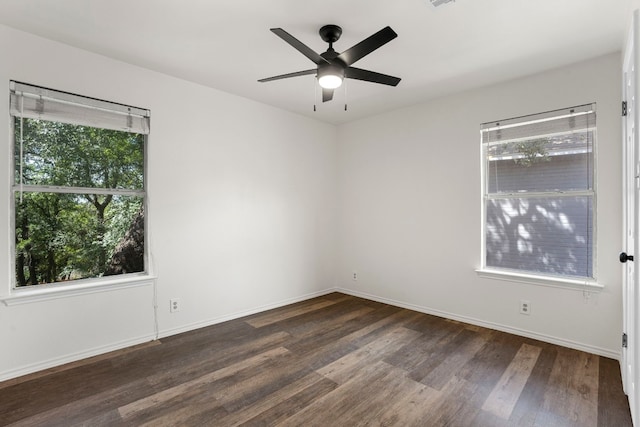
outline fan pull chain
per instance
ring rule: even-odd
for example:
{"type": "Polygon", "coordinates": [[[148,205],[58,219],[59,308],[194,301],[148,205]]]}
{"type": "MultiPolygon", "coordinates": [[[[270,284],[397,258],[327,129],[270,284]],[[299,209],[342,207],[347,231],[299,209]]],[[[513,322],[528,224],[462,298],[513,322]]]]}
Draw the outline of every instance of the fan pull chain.
{"type": "Polygon", "coordinates": [[[345,100],[344,110],[347,111],[347,78],[343,79],[344,92],[344,96],[345,100]]]}
{"type": "Polygon", "coordinates": [[[313,79],[314,89],[314,96],[313,111],[316,112],[316,106],[317,92],[317,88],[318,84],[317,83],[317,79],[315,78],[313,79]]]}

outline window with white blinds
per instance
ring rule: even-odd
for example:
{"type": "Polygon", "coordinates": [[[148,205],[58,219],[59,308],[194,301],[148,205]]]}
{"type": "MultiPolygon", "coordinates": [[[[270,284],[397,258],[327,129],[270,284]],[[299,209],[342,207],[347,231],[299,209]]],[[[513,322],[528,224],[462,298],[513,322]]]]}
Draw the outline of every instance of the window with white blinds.
{"type": "Polygon", "coordinates": [[[594,180],[595,172],[594,149],[596,137],[596,118],[595,103],[550,112],[481,124],[483,159],[483,269],[511,271],[520,273],[568,278],[595,279],[594,265],[595,249],[595,195],[594,180]]]}
{"type": "Polygon", "coordinates": [[[147,270],[146,251],[146,148],[150,117],[148,110],[18,82],[11,81],[9,94],[12,131],[14,176],[11,199],[13,232],[12,247],[15,263],[14,288],[33,286],[61,286],[83,280],[96,280],[115,275],[145,275],[147,270]]]}

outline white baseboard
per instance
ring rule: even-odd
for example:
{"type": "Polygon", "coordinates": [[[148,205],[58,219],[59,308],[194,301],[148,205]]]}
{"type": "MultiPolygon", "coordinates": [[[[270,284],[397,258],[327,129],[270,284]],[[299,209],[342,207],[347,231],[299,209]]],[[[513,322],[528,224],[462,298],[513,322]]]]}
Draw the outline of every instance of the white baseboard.
{"type": "Polygon", "coordinates": [[[332,288],[321,291],[311,293],[265,305],[255,308],[239,312],[185,325],[175,328],[161,330],[159,333],[159,338],[162,338],[217,324],[273,309],[281,307],[332,293],[338,291],[332,288]]]}
{"type": "Polygon", "coordinates": [[[573,349],[621,361],[621,353],[608,349],[552,336],[496,323],[473,318],[426,307],[394,300],[366,293],[343,288],[335,288],[335,291],[354,296],[424,313],[479,326],[533,339],[573,349]]]}
{"type": "Polygon", "coordinates": [[[50,359],[11,370],[0,372],[0,382],[12,379],[44,370],[96,356],[110,352],[152,341],[155,339],[154,333],[147,335],[114,343],[59,357],[50,359]]]}

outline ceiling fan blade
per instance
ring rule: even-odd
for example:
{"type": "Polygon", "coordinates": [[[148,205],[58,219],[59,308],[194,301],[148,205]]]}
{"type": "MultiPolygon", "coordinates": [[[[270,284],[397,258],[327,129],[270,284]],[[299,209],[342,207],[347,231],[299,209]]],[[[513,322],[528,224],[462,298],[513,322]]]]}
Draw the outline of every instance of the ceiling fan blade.
{"type": "Polygon", "coordinates": [[[332,89],[324,89],[323,87],[322,92],[322,101],[325,102],[332,100],[334,92],[334,90],[332,89]]]}
{"type": "Polygon", "coordinates": [[[400,78],[366,70],[353,67],[348,67],[345,71],[345,76],[348,78],[360,80],[393,86],[397,86],[401,79],[400,78]]]}
{"type": "Polygon", "coordinates": [[[259,82],[267,82],[282,79],[293,77],[301,76],[305,75],[314,74],[317,72],[317,69],[311,69],[307,70],[290,73],[284,74],[267,78],[264,78],[257,81],[259,82]]]}
{"type": "Polygon", "coordinates": [[[360,59],[397,37],[397,34],[388,26],[345,51],[340,54],[337,58],[343,61],[348,66],[354,63],[360,59]]]}
{"type": "Polygon", "coordinates": [[[303,43],[281,28],[272,28],[271,31],[293,47],[304,55],[316,64],[329,63],[326,59],[321,56],[303,43]]]}

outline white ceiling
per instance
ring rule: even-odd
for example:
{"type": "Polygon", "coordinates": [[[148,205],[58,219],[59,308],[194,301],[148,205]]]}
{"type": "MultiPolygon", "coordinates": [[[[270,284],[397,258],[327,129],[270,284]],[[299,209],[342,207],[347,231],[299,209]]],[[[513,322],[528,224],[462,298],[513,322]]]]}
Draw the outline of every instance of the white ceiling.
{"type": "Polygon", "coordinates": [[[103,55],[215,88],[331,123],[341,123],[417,103],[427,99],[537,72],[594,57],[622,49],[633,7],[638,7],[638,0],[460,0],[434,8],[427,0],[68,0],[0,0],[0,23],[103,55]],[[333,101],[324,104],[316,98],[317,112],[313,111],[315,77],[311,75],[259,84],[257,79],[315,67],[313,63],[268,30],[274,27],[281,27],[317,52],[324,52],[328,46],[318,36],[318,29],[324,24],[337,24],[343,28],[343,35],[333,48],[341,52],[389,24],[398,34],[397,38],[356,63],[355,66],[403,78],[397,88],[348,79],[347,92],[348,111],[344,111],[345,94],[338,89],[333,101]]]}

